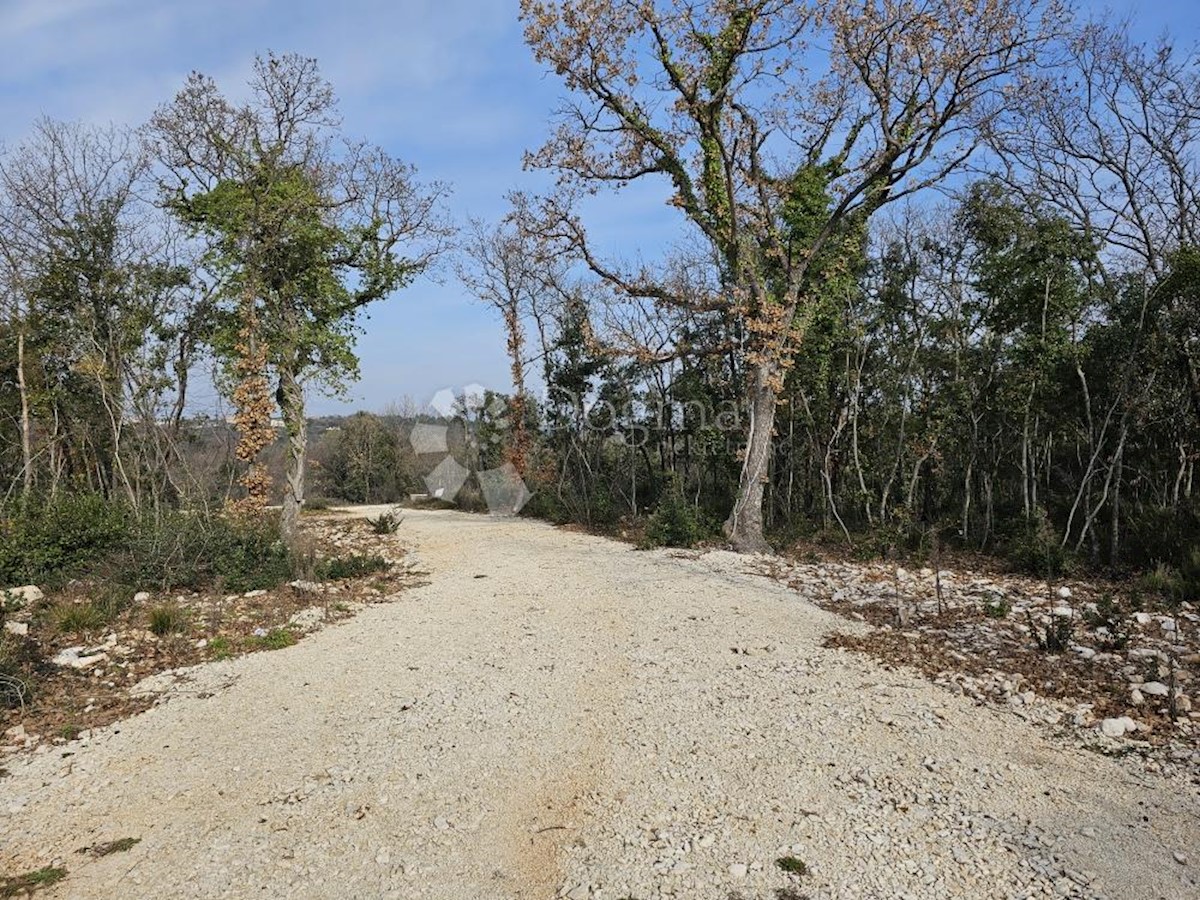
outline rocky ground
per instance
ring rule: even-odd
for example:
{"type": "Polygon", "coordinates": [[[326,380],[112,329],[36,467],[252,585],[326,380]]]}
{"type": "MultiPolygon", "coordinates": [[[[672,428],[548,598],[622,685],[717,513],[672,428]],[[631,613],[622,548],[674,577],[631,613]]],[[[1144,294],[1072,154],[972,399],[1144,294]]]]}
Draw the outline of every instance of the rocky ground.
{"type": "MultiPolygon", "coordinates": [[[[1186,898],[1200,896],[1200,798],[1183,767],[1151,773],[1141,761],[1084,750],[1029,719],[1030,703],[985,703],[989,692],[935,683],[919,670],[830,643],[835,632],[861,638],[888,633],[834,613],[817,604],[854,604],[855,591],[791,572],[792,587],[762,574],[765,562],[718,551],[697,555],[648,551],[531,522],[423,511],[408,513],[400,540],[419,551],[428,581],[288,648],[199,666],[153,710],[46,751],[9,755],[0,789],[0,839],[6,873],[56,866],[68,873],[45,897],[139,897],[654,898],[977,898],[1050,897],[1186,898]]],[[[1147,737],[1166,730],[1147,703],[1136,708],[1147,737]]],[[[918,633],[913,614],[899,632],[918,633]]]]}
{"type": "Polygon", "coordinates": [[[139,591],[130,605],[109,621],[95,622],[70,613],[88,608],[99,586],[91,583],[73,583],[47,597],[38,586],[23,586],[14,591],[19,607],[5,618],[3,639],[16,643],[34,662],[29,667],[32,674],[0,708],[0,753],[20,749],[42,752],[149,707],[175,678],[174,671],[201,663],[287,646],[325,624],[352,615],[366,604],[382,602],[419,579],[417,567],[394,534],[375,534],[363,519],[318,513],[303,520],[302,539],[316,559],[381,559],[387,566],[352,577],[338,577],[319,582],[301,579],[272,589],[231,594],[214,590],[186,592],[139,591]]]}
{"type": "Polygon", "coordinates": [[[929,569],[908,570],[881,564],[799,563],[774,559],[756,561],[754,568],[785,583],[808,601],[873,627],[865,634],[832,633],[826,640],[829,645],[863,651],[882,661],[920,669],[937,683],[980,703],[997,704],[1071,742],[1107,754],[1132,756],[1150,771],[1168,772],[1200,786],[1200,709],[1192,709],[1200,665],[1200,617],[1191,603],[1170,604],[1130,582],[1046,581],[1021,576],[929,569]]]}

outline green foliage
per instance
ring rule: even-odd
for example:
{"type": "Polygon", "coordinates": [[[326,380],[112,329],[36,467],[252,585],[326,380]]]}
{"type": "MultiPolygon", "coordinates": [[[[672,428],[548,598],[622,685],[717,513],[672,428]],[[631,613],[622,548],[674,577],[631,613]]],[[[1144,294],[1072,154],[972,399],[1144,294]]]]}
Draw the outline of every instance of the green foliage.
{"type": "Polygon", "coordinates": [[[266,518],[245,522],[232,520],[223,515],[197,511],[165,511],[145,516],[132,530],[125,545],[108,566],[112,577],[135,588],[194,589],[217,583],[227,590],[237,592],[272,588],[291,579],[292,571],[289,553],[281,538],[277,522],[266,518]]]}
{"type": "Polygon", "coordinates": [[[356,554],[345,557],[339,557],[321,561],[317,564],[315,574],[318,579],[324,581],[330,581],[357,578],[388,570],[391,564],[380,555],[364,555],[356,554]]]}
{"type": "Polygon", "coordinates": [[[129,534],[131,516],[126,507],[96,494],[61,494],[53,498],[42,498],[0,506],[0,585],[41,584],[59,583],[83,570],[85,566],[121,544],[129,534]]]}
{"type": "Polygon", "coordinates": [[[392,503],[404,499],[417,484],[410,445],[403,439],[395,422],[369,413],[358,413],[343,420],[337,431],[326,431],[312,454],[320,467],[318,471],[320,489],[349,503],[392,503]]]}
{"type": "Polygon", "coordinates": [[[802,860],[793,856],[785,856],[777,859],[776,864],[781,871],[799,876],[808,875],[808,868],[806,863],[802,860]]]}
{"type": "Polygon", "coordinates": [[[1124,649],[1128,642],[1127,613],[1123,606],[1114,599],[1111,594],[1105,593],[1097,601],[1094,609],[1085,609],[1082,617],[1085,624],[1098,633],[1102,648],[1107,651],[1124,649]]]}
{"type": "Polygon", "coordinates": [[[148,629],[154,634],[161,637],[185,632],[189,625],[189,617],[186,611],[174,602],[157,606],[151,609],[148,614],[148,629]]]}
{"type": "Polygon", "coordinates": [[[81,634],[93,632],[106,626],[110,620],[104,609],[92,602],[82,603],[65,603],[57,607],[54,612],[55,626],[64,633],[81,634]]]}
{"type": "Polygon", "coordinates": [[[9,898],[26,897],[41,889],[50,887],[60,882],[66,878],[68,873],[66,869],[59,867],[45,867],[19,875],[0,878],[0,898],[9,898]]]}
{"type": "Polygon", "coordinates": [[[381,536],[393,534],[397,532],[403,520],[403,517],[391,511],[386,511],[375,517],[368,517],[367,521],[373,533],[381,536]]]}
{"type": "Polygon", "coordinates": [[[1007,533],[1001,536],[999,548],[1000,553],[1015,570],[1052,579],[1060,577],[1073,569],[1076,562],[1072,553],[1062,545],[1061,540],[1045,517],[1027,520],[1017,520],[1007,529],[1007,533]]]}
{"type": "Polygon", "coordinates": [[[141,839],[133,837],[127,837],[100,843],[81,849],[77,852],[84,853],[99,858],[121,852],[127,852],[139,843],[141,839]]]}
{"type": "Polygon", "coordinates": [[[1074,625],[1073,621],[1070,617],[1054,615],[1039,629],[1035,623],[1031,613],[1027,612],[1027,621],[1036,646],[1039,651],[1049,655],[1061,654],[1069,649],[1073,633],[1074,625]]]}
{"type": "Polygon", "coordinates": [[[270,589],[291,579],[293,570],[289,551],[280,535],[278,523],[273,520],[267,520],[246,526],[237,526],[229,523],[220,531],[221,543],[212,559],[217,580],[225,589],[236,592],[270,589]]]}
{"type": "Polygon", "coordinates": [[[1005,598],[999,598],[999,599],[987,602],[983,607],[985,616],[991,619],[1005,619],[1010,613],[1012,608],[1010,602],[1005,598]]]}
{"type": "Polygon", "coordinates": [[[248,650],[279,650],[296,644],[298,639],[294,631],[288,628],[277,627],[269,630],[266,634],[250,638],[247,643],[248,650]]]}
{"type": "Polygon", "coordinates": [[[707,536],[706,530],[694,506],[684,497],[678,482],[673,480],[664,492],[654,512],[647,522],[645,537],[647,546],[692,547],[707,536]]]}
{"type": "Polygon", "coordinates": [[[224,660],[233,657],[234,648],[232,642],[225,636],[219,635],[209,640],[206,648],[214,660],[224,660]]]}
{"type": "Polygon", "coordinates": [[[1143,576],[1140,582],[1143,588],[1158,595],[1173,605],[1200,600],[1200,547],[1195,547],[1186,555],[1179,567],[1173,567],[1160,562],[1154,569],[1143,576]]]}

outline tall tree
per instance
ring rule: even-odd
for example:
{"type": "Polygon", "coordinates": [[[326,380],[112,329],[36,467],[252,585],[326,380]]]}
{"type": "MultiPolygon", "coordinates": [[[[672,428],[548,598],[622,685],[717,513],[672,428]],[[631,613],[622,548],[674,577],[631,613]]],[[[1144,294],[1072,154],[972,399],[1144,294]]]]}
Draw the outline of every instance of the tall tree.
{"type": "MultiPolygon", "coordinates": [[[[321,77],[315,60],[296,55],[271,55],[256,59],[248,103],[237,105],[223,96],[212,79],[194,73],[172,103],[157,111],[152,122],[153,139],[164,168],[164,186],[177,216],[209,241],[208,265],[223,283],[225,325],[218,336],[218,350],[235,364],[245,459],[252,462],[267,441],[263,411],[270,406],[265,379],[272,378],[288,438],[282,521],[285,537],[294,538],[303,499],[307,445],[304,385],[314,382],[337,391],[358,373],[353,347],[356,323],[362,308],[386,297],[430,267],[451,231],[439,213],[444,187],[419,184],[413,168],[376,148],[342,138],[332,87],[321,77]]],[[[260,498],[265,494],[261,471],[252,467],[246,487],[260,498]]]]}
{"type": "Polygon", "coordinates": [[[765,0],[670,2],[662,0],[521,0],[525,36],[537,59],[561,76],[574,99],[561,108],[556,131],[528,163],[560,173],[560,190],[545,203],[546,233],[573,250],[591,271],[624,294],[668,305],[717,311],[733,323],[745,365],[743,401],[748,421],[739,490],[725,529],[735,547],[763,551],[763,499],[779,392],[815,306],[807,290],[822,250],[837,240],[860,244],[866,221],[881,206],[941,181],[972,153],[981,125],[1011,101],[1014,81],[1036,58],[1059,19],[1058,6],[1033,0],[872,0],[859,4],[765,0]],[[719,293],[697,297],[679,295],[650,267],[606,259],[590,237],[575,203],[583,194],[652,178],[664,179],[672,191],[669,202],[705,240],[722,283],[719,293]]]}

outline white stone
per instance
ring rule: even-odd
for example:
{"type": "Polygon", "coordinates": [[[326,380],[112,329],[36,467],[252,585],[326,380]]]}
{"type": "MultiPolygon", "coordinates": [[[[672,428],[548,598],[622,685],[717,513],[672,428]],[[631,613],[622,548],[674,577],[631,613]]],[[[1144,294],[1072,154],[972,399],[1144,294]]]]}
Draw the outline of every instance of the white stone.
{"type": "Polygon", "coordinates": [[[102,652],[86,654],[82,646],[65,648],[52,658],[51,662],[55,665],[77,669],[83,669],[88,668],[108,658],[107,653],[102,652]]]}
{"type": "Polygon", "coordinates": [[[1130,702],[1134,705],[1140,705],[1144,703],[1144,696],[1141,691],[1137,687],[1133,687],[1130,692],[1130,702]]]}
{"type": "Polygon", "coordinates": [[[1141,625],[1147,625],[1151,620],[1150,614],[1143,612],[1137,612],[1134,617],[1136,622],[1141,625]]]}
{"type": "Polygon", "coordinates": [[[747,865],[740,863],[736,863],[729,866],[728,871],[729,875],[734,878],[739,879],[745,878],[748,872],[748,868],[747,865]]]}
{"type": "Polygon", "coordinates": [[[1154,681],[1142,685],[1140,689],[1143,694],[1151,696],[1167,696],[1170,692],[1168,687],[1160,682],[1154,681]]]}
{"type": "Polygon", "coordinates": [[[150,601],[151,597],[150,593],[146,591],[140,591],[134,594],[133,601],[136,603],[144,603],[150,601]]]}
{"type": "Polygon", "coordinates": [[[1169,617],[1164,617],[1160,622],[1161,629],[1165,632],[1172,633],[1176,631],[1176,623],[1174,619],[1169,617]]]}
{"type": "Polygon", "coordinates": [[[1056,606],[1051,611],[1052,615],[1059,617],[1070,617],[1073,615],[1073,611],[1070,607],[1062,606],[1056,606]]]}
{"type": "Polygon", "coordinates": [[[1057,589],[1057,596],[1063,599],[1069,599],[1072,595],[1070,588],[1063,586],[1057,589]]]}
{"type": "Polygon", "coordinates": [[[28,624],[23,622],[7,621],[4,624],[5,631],[18,636],[23,636],[28,634],[29,628],[28,624]]]}
{"type": "Polygon", "coordinates": [[[1136,725],[1129,719],[1125,717],[1119,718],[1107,718],[1102,721],[1100,727],[1103,734],[1108,737],[1113,738],[1118,738],[1122,737],[1129,731],[1136,730],[1136,725]],[[1132,729],[1127,726],[1134,725],[1132,729]]]}
{"type": "Polygon", "coordinates": [[[3,605],[14,608],[37,602],[44,599],[44,594],[40,588],[35,585],[26,585],[6,589],[0,592],[0,597],[3,601],[3,605]]]}

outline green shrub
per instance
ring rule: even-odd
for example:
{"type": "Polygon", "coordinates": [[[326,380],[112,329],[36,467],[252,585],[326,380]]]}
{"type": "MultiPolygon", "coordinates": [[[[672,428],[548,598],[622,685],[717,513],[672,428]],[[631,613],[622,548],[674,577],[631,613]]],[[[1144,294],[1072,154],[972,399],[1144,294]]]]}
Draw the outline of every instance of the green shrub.
{"type": "Polygon", "coordinates": [[[777,859],[776,864],[781,871],[799,876],[807,875],[808,871],[807,864],[802,860],[794,856],[785,856],[777,859]]]}
{"type": "Polygon", "coordinates": [[[297,636],[291,629],[287,628],[276,627],[271,629],[264,634],[253,637],[247,642],[250,649],[273,650],[283,649],[297,643],[297,636]]]}
{"type": "Polygon", "coordinates": [[[81,603],[63,603],[56,607],[53,612],[55,624],[59,631],[66,633],[79,634],[96,631],[106,626],[110,620],[103,608],[93,602],[89,601],[81,603]]]}
{"type": "Polygon", "coordinates": [[[153,633],[161,637],[182,632],[188,628],[189,618],[186,612],[178,604],[170,603],[155,607],[148,612],[148,629],[153,633]]]}
{"type": "Polygon", "coordinates": [[[128,534],[131,518],[126,506],[96,494],[64,495],[50,499],[40,499],[14,503],[0,508],[0,585],[59,583],[123,542],[128,534]]]}
{"type": "Polygon", "coordinates": [[[1005,619],[1011,611],[1011,604],[1006,598],[1001,598],[985,603],[984,612],[986,617],[992,619],[1005,619]]]}
{"type": "Polygon", "coordinates": [[[278,523],[272,519],[252,524],[235,525],[224,520],[221,545],[214,549],[214,567],[221,584],[228,590],[238,592],[272,588],[292,578],[292,565],[288,550],[281,537],[278,523]]]}
{"type": "Polygon", "coordinates": [[[333,501],[325,497],[306,497],[303,506],[304,510],[315,512],[329,510],[333,504],[333,501]]]}
{"type": "Polygon", "coordinates": [[[1074,627],[1072,619],[1066,616],[1051,616],[1049,621],[1040,629],[1036,626],[1031,613],[1026,613],[1029,627],[1037,648],[1040,652],[1052,655],[1062,653],[1069,649],[1074,627]]]}
{"type": "Polygon", "coordinates": [[[389,535],[397,532],[403,520],[401,516],[392,511],[385,511],[378,516],[373,518],[369,517],[366,520],[371,528],[372,532],[377,535],[389,535]]]}
{"type": "Polygon", "coordinates": [[[315,571],[316,577],[322,581],[329,581],[356,578],[390,569],[390,563],[380,555],[360,555],[356,554],[346,557],[338,557],[318,562],[315,571]]]}
{"type": "Polygon", "coordinates": [[[684,497],[681,489],[676,481],[672,481],[664,492],[654,512],[647,522],[645,542],[648,546],[692,547],[706,536],[706,531],[694,506],[684,497]]]}
{"type": "Polygon", "coordinates": [[[1073,554],[1061,545],[1061,536],[1055,534],[1047,519],[1043,518],[1020,519],[1005,535],[1000,536],[999,552],[1016,570],[1030,574],[1051,578],[1060,577],[1073,569],[1076,561],[1073,554]]]}
{"type": "Polygon", "coordinates": [[[280,536],[278,523],[271,519],[247,522],[234,521],[222,515],[199,511],[170,511],[146,517],[133,528],[125,549],[111,564],[112,576],[135,588],[194,589],[218,583],[226,590],[237,592],[271,588],[292,578],[292,566],[288,551],[280,536]]]}
{"type": "Polygon", "coordinates": [[[49,887],[61,881],[67,877],[67,870],[57,867],[46,867],[19,875],[0,878],[0,898],[28,897],[41,888],[49,887]]]}

